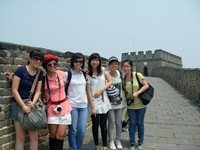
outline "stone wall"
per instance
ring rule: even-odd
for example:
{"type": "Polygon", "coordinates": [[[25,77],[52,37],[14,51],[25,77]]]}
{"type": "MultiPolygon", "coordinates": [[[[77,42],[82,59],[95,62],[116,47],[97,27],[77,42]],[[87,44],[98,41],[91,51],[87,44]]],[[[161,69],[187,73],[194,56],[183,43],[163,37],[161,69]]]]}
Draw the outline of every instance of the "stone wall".
{"type": "Polygon", "coordinates": [[[168,82],[172,85],[177,88],[177,90],[184,94],[186,96],[193,100],[196,104],[200,105],[200,69],[178,69],[166,67],[160,67],[162,68],[157,68],[152,71],[152,74],[153,76],[162,78],[168,82]]]}
{"type": "MultiPolygon", "coordinates": [[[[70,60],[72,53],[70,52],[63,53],[58,51],[50,50],[42,48],[34,47],[27,46],[10,43],[0,42],[0,75],[1,73],[0,80],[0,150],[9,150],[14,148],[15,140],[15,131],[13,123],[10,118],[10,112],[12,96],[11,91],[11,82],[7,80],[5,72],[8,70],[12,71],[12,72],[21,65],[26,64],[29,56],[29,52],[34,49],[42,50],[41,51],[45,54],[50,53],[60,57],[59,66],[61,70],[66,70],[66,68],[69,68],[70,64],[70,60]]],[[[45,144],[48,140],[49,133],[47,129],[43,129],[39,131],[39,139],[40,147],[43,143],[45,144]]],[[[102,64],[105,65],[107,60],[108,59],[102,58],[102,64]]],[[[27,148],[29,142],[27,137],[26,140],[26,146],[27,148]]],[[[87,61],[88,57],[89,56],[85,56],[87,61]]]]}

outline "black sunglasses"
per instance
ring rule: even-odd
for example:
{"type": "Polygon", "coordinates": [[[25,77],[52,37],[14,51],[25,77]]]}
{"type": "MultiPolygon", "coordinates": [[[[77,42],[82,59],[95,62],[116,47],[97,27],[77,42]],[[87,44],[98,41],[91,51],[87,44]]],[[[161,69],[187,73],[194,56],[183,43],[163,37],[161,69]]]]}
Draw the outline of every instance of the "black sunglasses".
{"type": "Polygon", "coordinates": [[[84,62],[82,60],[78,61],[80,60],[75,60],[74,63],[78,63],[82,64],[84,62]]]}
{"type": "Polygon", "coordinates": [[[48,67],[57,67],[58,65],[58,63],[54,63],[56,62],[47,64],[48,67]]]}

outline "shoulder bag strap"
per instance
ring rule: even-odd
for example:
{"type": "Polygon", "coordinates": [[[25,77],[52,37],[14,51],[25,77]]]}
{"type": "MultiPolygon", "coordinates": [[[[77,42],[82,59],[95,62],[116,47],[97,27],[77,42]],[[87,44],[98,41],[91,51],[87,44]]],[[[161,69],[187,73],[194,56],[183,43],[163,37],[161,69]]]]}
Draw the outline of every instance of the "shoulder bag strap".
{"type": "Polygon", "coordinates": [[[138,77],[137,72],[135,74],[139,85],[139,89],[140,88],[143,86],[140,81],[138,77]]]}
{"type": "MultiPolygon", "coordinates": [[[[124,76],[124,80],[123,83],[124,81],[123,85],[124,85],[125,96],[127,99],[127,95],[128,93],[126,89],[126,79],[125,81],[126,76],[124,76]]],[[[132,95],[133,93],[133,71],[131,74],[131,85],[132,95]]]]}
{"type": "Polygon", "coordinates": [[[41,71],[41,68],[38,69],[38,70],[35,78],[30,91],[29,99],[31,100],[33,94],[35,89],[35,87],[38,81],[39,75],[41,71]]]}

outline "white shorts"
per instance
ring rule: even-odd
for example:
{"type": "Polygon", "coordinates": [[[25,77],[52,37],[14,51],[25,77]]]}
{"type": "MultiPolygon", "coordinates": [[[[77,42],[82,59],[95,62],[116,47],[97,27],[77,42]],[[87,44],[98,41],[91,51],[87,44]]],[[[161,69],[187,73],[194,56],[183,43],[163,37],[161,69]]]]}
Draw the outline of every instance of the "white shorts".
{"type": "Polygon", "coordinates": [[[71,123],[71,114],[69,114],[71,113],[67,114],[63,116],[48,117],[47,125],[48,124],[53,124],[66,125],[70,125],[71,123]]]}

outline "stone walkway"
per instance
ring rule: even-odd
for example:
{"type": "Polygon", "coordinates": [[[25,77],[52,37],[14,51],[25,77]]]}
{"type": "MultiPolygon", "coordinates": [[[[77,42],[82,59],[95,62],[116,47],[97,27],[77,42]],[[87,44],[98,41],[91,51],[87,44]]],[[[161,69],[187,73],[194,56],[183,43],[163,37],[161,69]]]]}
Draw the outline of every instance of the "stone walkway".
{"type": "MultiPolygon", "coordinates": [[[[172,86],[162,79],[158,78],[154,78],[148,77],[147,80],[152,84],[155,89],[155,95],[152,101],[148,106],[145,121],[145,127],[144,150],[200,150],[200,108],[194,104],[180,93],[172,86]]],[[[84,142],[83,146],[83,150],[94,150],[94,145],[91,131],[91,127],[89,125],[87,132],[84,142]]],[[[129,137],[128,132],[122,132],[122,140],[123,150],[128,150],[129,144],[129,137]]],[[[66,140],[65,149],[66,150],[69,148],[66,140]]]]}

